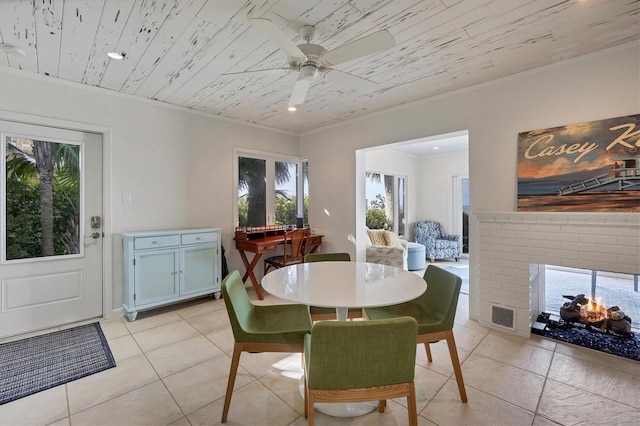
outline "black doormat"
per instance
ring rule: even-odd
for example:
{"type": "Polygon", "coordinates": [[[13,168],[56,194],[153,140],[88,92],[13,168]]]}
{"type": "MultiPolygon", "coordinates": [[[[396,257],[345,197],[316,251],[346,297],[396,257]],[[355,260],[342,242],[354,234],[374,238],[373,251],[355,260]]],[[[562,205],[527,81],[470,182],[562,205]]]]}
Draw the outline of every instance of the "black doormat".
{"type": "Polygon", "coordinates": [[[102,371],[116,366],[115,361],[98,322],[11,342],[0,344],[0,401],[1,405],[38,392],[102,371]]]}
{"type": "Polygon", "coordinates": [[[602,332],[596,329],[588,329],[583,325],[564,322],[558,322],[544,323],[536,322],[532,327],[532,333],[548,338],[580,346],[602,352],[618,356],[637,361],[640,361],[640,342],[637,335],[633,333],[629,336],[623,336],[609,332],[608,333],[602,332]]]}

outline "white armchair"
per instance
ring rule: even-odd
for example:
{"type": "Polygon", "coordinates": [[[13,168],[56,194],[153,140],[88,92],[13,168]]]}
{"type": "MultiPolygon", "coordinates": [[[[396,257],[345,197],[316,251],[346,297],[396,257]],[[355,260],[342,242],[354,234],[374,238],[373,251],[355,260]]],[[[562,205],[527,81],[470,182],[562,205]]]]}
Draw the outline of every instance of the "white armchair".
{"type": "Polygon", "coordinates": [[[408,254],[407,247],[407,241],[399,238],[395,232],[383,230],[367,230],[366,255],[366,261],[372,263],[378,263],[402,268],[408,270],[407,261],[408,254]]]}

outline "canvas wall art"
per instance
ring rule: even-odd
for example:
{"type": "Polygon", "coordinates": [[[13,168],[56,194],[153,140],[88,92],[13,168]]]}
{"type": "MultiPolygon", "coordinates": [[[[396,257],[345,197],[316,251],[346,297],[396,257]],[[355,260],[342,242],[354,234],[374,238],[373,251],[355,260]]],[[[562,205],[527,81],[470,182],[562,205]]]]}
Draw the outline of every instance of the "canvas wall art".
{"type": "Polygon", "coordinates": [[[552,128],[523,132],[518,135],[518,182],[517,211],[594,212],[640,212],[640,114],[626,116],[573,124],[552,128]]]}

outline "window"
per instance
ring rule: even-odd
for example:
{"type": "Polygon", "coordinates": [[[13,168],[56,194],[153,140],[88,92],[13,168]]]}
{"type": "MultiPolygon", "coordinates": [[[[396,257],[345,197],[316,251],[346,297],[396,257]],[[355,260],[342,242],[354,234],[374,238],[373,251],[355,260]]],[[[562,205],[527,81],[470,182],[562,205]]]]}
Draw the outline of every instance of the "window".
{"type": "Polygon", "coordinates": [[[275,156],[264,153],[237,151],[236,156],[238,182],[237,193],[237,210],[236,217],[238,226],[289,225],[296,224],[298,217],[304,217],[304,223],[308,224],[308,163],[293,157],[275,156]]]}
{"type": "Polygon", "coordinates": [[[77,255],[81,252],[81,240],[80,236],[81,220],[80,216],[81,196],[80,147],[78,143],[30,139],[25,137],[5,135],[4,146],[0,151],[5,155],[4,186],[0,192],[4,198],[0,204],[4,207],[3,226],[6,260],[32,259],[53,256],[77,255]]]}
{"type": "Polygon", "coordinates": [[[371,229],[385,229],[392,230],[401,236],[405,235],[406,217],[406,177],[395,175],[386,175],[381,173],[371,172],[367,172],[366,187],[366,225],[371,229]]]}

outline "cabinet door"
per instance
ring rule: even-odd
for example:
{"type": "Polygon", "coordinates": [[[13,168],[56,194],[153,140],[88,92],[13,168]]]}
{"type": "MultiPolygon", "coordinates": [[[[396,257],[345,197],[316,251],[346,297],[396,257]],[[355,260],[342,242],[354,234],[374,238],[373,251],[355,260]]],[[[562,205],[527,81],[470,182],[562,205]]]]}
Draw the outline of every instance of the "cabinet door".
{"type": "Polygon", "coordinates": [[[216,245],[203,245],[201,246],[186,247],[182,249],[182,254],[181,287],[180,293],[182,296],[192,294],[209,290],[213,292],[216,286],[216,245]]]}
{"type": "Polygon", "coordinates": [[[178,262],[179,260],[177,248],[171,250],[167,250],[143,252],[138,252],[135,257],[136,278],[135,291],[135,305],[138,307],[146,304],[159,302],[165,300],[174,298],[178,295],[179,273],[178,262]]]}

